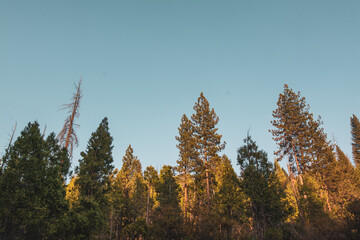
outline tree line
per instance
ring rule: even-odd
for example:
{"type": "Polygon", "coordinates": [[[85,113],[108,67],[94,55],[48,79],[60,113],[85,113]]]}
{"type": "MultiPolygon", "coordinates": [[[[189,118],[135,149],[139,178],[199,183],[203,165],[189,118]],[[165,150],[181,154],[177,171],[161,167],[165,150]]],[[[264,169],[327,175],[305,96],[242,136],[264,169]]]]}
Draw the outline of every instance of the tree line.
{"type": "Polygon", "coordinates": [[[0,239],[7,239],[360,239],[360,121],[354,114],[350,119],[354,164],[335,142],[328,139],[320,117],[315,118],[304,98],[285,84],[273,114],[271,134],[277,145],[274,162],[269,160],[266,152],[260,149],[249,133],[237,151],[237,166],[240,170],[240,175],[236,174],[229,158],[221,153],[226,145],[218,131],[219,118],[202,92],[195,103],[193,114],[189,117],[184,114],[181,119],[176,138],[179,156],[175,166],[164,165],[159,173],[152,165],[144,169],[130,144],[127,149],[120,169],[115,169],[113,163],[113,139],[110,133],[108,119],[104,118],[91,136],[73,174],[70,170],[73,147],[77,145],[77,138],[74,129],[76,116],[78,117],[81,94],[79,82],[71,104],[65,105],[70,112],[63,129],[57,137],[53,132],[46,137],[41,133],[38,122],[29,123],[14,142],[11,141],[0,161],[0,239]],[[279,165],[283,160],[286,170],[279,165]]]}

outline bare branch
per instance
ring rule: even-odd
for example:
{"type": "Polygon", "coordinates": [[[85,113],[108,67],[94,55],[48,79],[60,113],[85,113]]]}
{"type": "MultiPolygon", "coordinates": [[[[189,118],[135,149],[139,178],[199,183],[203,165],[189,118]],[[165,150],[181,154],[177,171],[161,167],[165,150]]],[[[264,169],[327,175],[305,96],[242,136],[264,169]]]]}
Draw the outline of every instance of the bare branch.
{"type": "Polygon", "coordinates": [[[62,105],[62,106],[61,110],[65,110],[67,109],[69,114],[70,114],[66,119],[63,128],[57,136],[59,140],[61,145],[67,149],[70,155],[71,158],[72,156],[74,146],[78,146],[78,139],[76,134],[74,130],[75,127],[79,129],[79,125],[75,123],[75,119],[80,117],[80,112],[79,114],[80,99],[82,98],[81,87],[82,80],[81,77],[78,83],[78,85],[74,84],[75,86],[76,91],[73,95],[72,98],[72,102],[67,104],[62,105]]]}

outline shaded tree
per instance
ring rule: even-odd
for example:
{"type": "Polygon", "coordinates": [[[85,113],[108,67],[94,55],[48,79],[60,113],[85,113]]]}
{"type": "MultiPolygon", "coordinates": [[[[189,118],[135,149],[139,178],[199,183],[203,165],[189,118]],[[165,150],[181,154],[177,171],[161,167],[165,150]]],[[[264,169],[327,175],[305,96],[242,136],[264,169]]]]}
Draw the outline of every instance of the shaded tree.
{"type": "Polygon", "coordinates": [[[219,170],[218,183],[215,195],[215,210],[217,214],[220,219],[220,223],[221,229],[224,229],[226,239],[234,239],[234,228],[243,224],[247,222],[246,215],[246,203],[247,198],[243,192],[240,185],[240,181],[235,172],[233,168],[229,159],[224,155],[221,160],[221,165],[219,166],[219,170]]]}
{"type": "MultiPolygon", "coordinates": [[[[284,191],[272,169],[272,164],[268,161],[267,154],[262,150],[258,150],[258,147],[249,135],[244,140],[245,145],[238,149],[238,163],[241,168],[241,172],[242,184],[244,192],[250,199],[251,216],[254,220],[254,227],[257,239],[263,239],[270,230],[278,227],[289,215],[288,209],[284,208],[283,200],[285,196],[284,191]]],[[[280,232],[276,234],[282,235],[280,232]]]]}
{"type": "Polygon", "coordinates": [[[151,229],[152,235],[151,237],[155,239],[167,239],[171,240],[176,239],[181,239],[183,233],[182,230],[182,225],[181,212],[179,202],[179,196],[180,186],[176,182],[173,171],[174,171],[172,167],[166,165],[161,169],[158,183],[156,187],[156,191],[158,195],[159,207],[156,208],[153,224],[151,229]]]}
{"type": "Polygon", "coordinates": [[[75,185],[79,187],[79,202],[74,209],[75,215],[75,225],[77,229],[74,230],[78,237],[79,238],[84,239],[105,238],[105,229],[109,213],[109,201],[107,196],[106,196],[110,189],[110,181],[109,177],[113,170],[112,143],[113,139],[109,132],[108,119],[104,118],[95,132],[93,132],[89,141],[85,152],[81,152],[82,159],[79,160],[78,175],[75,185]]]}
{"type": "Polygon", "coordinates": [[[66,150],[60,147],[54,133],[50,134],[44,141],[39,129],[39,124],[36,122],[28,124],[14,143],[9,148],[7,152],[7,163],[4,167],[0,179],[0,189],[1,193],[0,198],[0,235],[2,239],[65,239],[63,228],[64,217],[68,208],[68,204],[65,198],[65,190],[63,187],[63,179],[59,172],[65,175],[68,171],[69,167],[69,161],[66,150]]]}

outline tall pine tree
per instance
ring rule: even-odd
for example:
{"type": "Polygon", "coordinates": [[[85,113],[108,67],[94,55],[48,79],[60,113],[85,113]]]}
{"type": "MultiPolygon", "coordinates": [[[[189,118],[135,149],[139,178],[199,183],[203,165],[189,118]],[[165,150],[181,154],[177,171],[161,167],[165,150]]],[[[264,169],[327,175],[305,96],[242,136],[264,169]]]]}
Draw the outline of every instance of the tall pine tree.
{"type": "Polygon", "coordinates": [[[122,186],[122,190],[125,198],[123,202],[122,210],[120,211],[121,215],[117,217],[119,217],[121,224],[121,236],[125,238],[133,238],[138,237],[143,235],[147,232],[146,227],[146,217],[147,195],[148,195],[146,183],[142,174],[140,160],[133,154],[134,152],[130,144],[129,145],[123,158],[122,163],[122,167],[117,175],[116,180],[122,186]]]}
{"type": "Polygon", "coordinates": [[[112,143],[113,139],[109,132],[108,119],[104,118],[95,132],[93,132],[89,141],[85,152],[81,152],[82,159],[79,161],[78,176],[75,185],[79,187],[79,203],[74,209],[76,214],[75,231],[78,238],[88,239],[103,238],[105,234],[105,228],[109,218],[110,210],[109,200],[107,194],[110,190],[110,179],[109,177],[113,170],[112,143]]]}
{"type": "Polygon", "coordinates": [[[188,119],[186,115],[184,114],[181,119],[181,123],[178,129],[180,135],[175,137],[178,142],[177,148],[179,149],[179,158],[177,161],[177,165],[176,169],[179,173],[178,177],[180,181],[184,196],[183,195],[184,207],[184,218],[186,222],[188,218],[188,213],[189,203],[188,194],[189,186],[193,180],[193,176],[192,175],[195,170],[196,162],[198,160],[198,156],[196,139],[194,135],[194,128],[192,122],[188,119]]]}
{"type": "Polygon", "coordinates": [[[301,174],[307,171],[310,163],[310,160],[307,154],[309,150],[309,140],[307,122],[311,116],[309,112],[309,107],[306,103],[305,98],[300,96],[300,92],[296,93],[285,84],[283,93],[280,93],[277,104],[277,108],[273,113],[274,120],[270,122],[276,129],[270,130],[274,139],[278,145],[278,149],[275,153],[279,161],[286,157],[287,157],[292,171],[298,173],[301,185],[302,183],[302,179],[301,174]]]}
{"type": "Polygon", "coordinates": [[[158,173],[153,166],[148,166],[144,172],[144,179],[147,185],[148,191],[147,199],[146,222],[148,224],[150,224],[152,220],[151,220],[153,216],[153,210],[155,203],[156,205],[156,200],[155,195],[156,197],[156,191],[155,189],[157,184],[159,180],[158,173]]]}
{"type": "Polygon", "coordinates": [[[141,174],[141,164],[139,160],[133,153],[133,148],[129,145],[126,151],[125,155],[122,160],[122,167],[118,175],[124,187],[124,190],[126,195],[130,195],[135,186],[135,182],[137,175],[141,174]]]}
{"type": "Polygon", "coordinates": [[[360,122],[358,118],[354,115],[350,118],[351,126],[352,143],[352,147],[353,157],[354,161],[357,167],[360,166],[360,122]]]}
{"type": "Polygon", "coordinates": [[[197,161],[197,166],[196,170],[198,175],[202,175],[205,182],[205,194],[206,200],[208,207],[210,207],[211,193],[213,189],[213,186],[211,186],[213,171],[216,166],[219,165],[220,159],[217,153],[225,148],[225,143],[221,142],[222,135],[218,134],[216,126],[219,122],[219,118],[216,114],[213,108],[211,109],[208,101],[205,97],[203,93],[201,93],[194,107],[195,112],[191,118],[193,123],[197,149],[199,156],[199,161],[197,161]]]}

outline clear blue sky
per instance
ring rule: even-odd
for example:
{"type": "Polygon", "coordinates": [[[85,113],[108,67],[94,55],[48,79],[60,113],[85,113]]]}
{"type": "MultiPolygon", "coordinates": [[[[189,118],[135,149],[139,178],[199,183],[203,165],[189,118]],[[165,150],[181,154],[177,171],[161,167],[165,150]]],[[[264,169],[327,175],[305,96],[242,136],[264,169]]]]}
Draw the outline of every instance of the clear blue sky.
{"type": "Polygon", "coordinates": [[[132,145],[144,168],[149,165],[161,168],[163,164],[175,165],[178,155],[175,138],[182,114],[192,115],[193,106],[202,90],[220,118],[219,132],[227,143],[224,153],[230,157],[236,169],[236,152],[248,130],[261,148],[268,152],[271,160],[276,147],[270,133],[272,114],[284,83],[305,96],[314,114],[322,116],[329,137],[335,136],[337,141],[347,154],[351,155],[349,118],[353,114],[360,115],[360,1],[288,1],[213,1],[207,0],[153,1],[72,1],[36,1],[1,0],[0,5],[0,153],[4,152],[13,124],[18,123],[17,135],[29,121],[37,120],[43,129],[47,124],[47,132],[60,132],[67,112],[57,110],[63,104],[69,102],[73,90],[73,83],[83,77],[83,98],[81,104],[78,134],[80,145],[75,151],[73,163],[77,164],[80,151],[85,150],[90,135],[97,127],[103,117],[109,117],[110,131],[114,139],[114,158],[116,167],[121,167],[121,161],[128,144],[132,145]]]}

